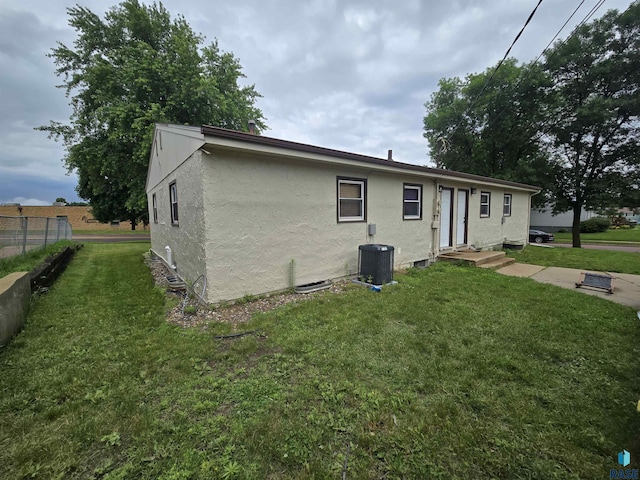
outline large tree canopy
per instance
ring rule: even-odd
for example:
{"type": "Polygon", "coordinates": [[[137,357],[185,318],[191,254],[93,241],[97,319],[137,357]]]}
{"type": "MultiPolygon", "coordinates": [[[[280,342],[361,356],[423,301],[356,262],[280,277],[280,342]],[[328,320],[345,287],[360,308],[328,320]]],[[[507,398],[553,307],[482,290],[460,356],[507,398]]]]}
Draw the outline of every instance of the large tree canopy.
{"type": "Polygon", "coordinates": [[[68,125],[55,122],[39,128],[64,141],[67,152],[64,160],[68,169],[76,171],[79,179],[77,190],[81,197],[90,201],[95,218],[105,222],[117,219],[126,219],[132,221],[147,220],[145,184],[154,123],[161,122],[198,125],[205,124],[246,131],[249,119],[255,119],[259,130],[265,128],[263,113],[254,105],[259,95],[253,85],[241,86],[238,81],[244,77],[240,63],[231,53],[220,51],[216,41],[203,47],[204,38],[195,34],[183,17],[172,18],[162,4],[143,5],[136,0],[126,0],[110,10],[103,19],[84,7],[78,6],[68,9],[69,23],[78,33],[72,49],[60,43],[50,54],[57,66],[56,74],[65,78],[60,88],[65,88],[73,109],[68,125]]]}
{"type": "Polygon", "coordinates": [[[640,3],[635,2],[622,14],[611,10],[603,18],[582,26],[568,41],[556,45],[546,56],[545,69],[553,83],[553,95],[550,110],[548,144],[554,181],[553,186],[554,212],[573,210],[573,245],[580,246],[579,225],[582,208],[599,209],[619,203],[625,198],[624,190],[630,186],[630,179],[636,176],[640,165],[640,3]]]}
{"type": "Polygon", "coordinates": [[[640,5],[637,1],[624,12],[610,11],[603,18],[582,26],[566,41],[558,43],[546,53],[544,63],[519,66],[512,60],[479,75],[469,75],[464,81],[456,78],[440,80],[440,88],[426,104],[425,135],[429,142],[432,159],[441,167],[543,186],[543,195],[534,197],[534,201],[550,202],[555,213],[574,210],[574,246],[580,246],[579,219],[582,208],[601,209],[630,196],[624,190],[636,185],[640,158],[640,5]]]}
{"type": "Polygon", "coordinates": [[[541,69],[533,65],[518,66],[514,59],[508,59],[494,75],[495,67],[481,74],[469,75],[463,80],[457,78],[440,80],[440,88],[426,105],[427,113],[424,119],[425,135],[430,145],[430,154],[438,167],[536,185],[545,180],[539,173],[545,159],[536,136],[542,125],[544,118],[539,98],[543,95],[548,82],[541,69]],[[487,85],[488,79],[493,76],[492,81],[487,85]]]}

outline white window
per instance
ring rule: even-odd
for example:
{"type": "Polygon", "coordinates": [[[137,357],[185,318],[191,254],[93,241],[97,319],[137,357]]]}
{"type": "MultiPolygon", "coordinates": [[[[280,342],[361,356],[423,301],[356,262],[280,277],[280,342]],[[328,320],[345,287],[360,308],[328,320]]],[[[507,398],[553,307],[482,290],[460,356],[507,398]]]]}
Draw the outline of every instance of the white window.
{"type": "Polygon", "coordinates": [[[154,223],[158,223],[157,201],[157,198],[155,193],[153,193],[152,196],[152,205],[153,217],[153,221],[154,223]]]}
{"type": "Polygon", "coordinates": [[[510,194],[505,194],[504,196],[503,209],[503,216],[511,216],[512,199],[512,195],[510,194]]]}
{"type": "Polygon", "coordinates": [[[422,185],[404,184],[403,199],[403,219],[407,220],[422,219],[422,185]]]}
{"type": "Polygon", "coordinates": [[[175,181],[169,184],[170,201],[171,221],[172,225],[178,225],[178,207],[177,186],[175,181]]]}
{"type": "Polygon", "coordinates": [[[489,192],[481,192],[480,197],[480,217],[489,217],[490,215],[490,201],[491,193],[489,192]]]}
{"type": "Polygon", "coordinates": [[[338,176],[338,222],[361,221],[365,221],[366,217],[365,208],[366,184],[366,180],[362,179],[342,178],[338,176]]]}

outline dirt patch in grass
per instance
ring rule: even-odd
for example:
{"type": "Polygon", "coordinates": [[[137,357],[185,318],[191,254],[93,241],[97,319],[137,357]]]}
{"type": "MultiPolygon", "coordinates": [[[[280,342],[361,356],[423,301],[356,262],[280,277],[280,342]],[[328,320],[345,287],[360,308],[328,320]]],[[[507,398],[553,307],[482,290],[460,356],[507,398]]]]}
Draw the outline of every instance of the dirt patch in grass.
{"type": "Polygon", "coordinates": [[[156,285],[167,290],[167,294],[177,301],[177,305],[170,309],[167,315],[167,320],[171,323],[179,325],[184,328],[191,327],[199,327],[205,330],[210,322],[223,322],[231,325],[233,331],[242,329],[241,325],[249,321],[255,313],[264,313],[291,303],[299,303],[324,295],[339,295],[354,285],[350,281],[346,280],[333,283],[329,289],[305,294],[301,294],[288,292],[268,294],[260,297],[250,297],[223,304],[207,306],[203,305],[193,297],[184,302],[184,292],[171,290],[166,276],[173,275],[163,263],[147,259],[146,263],[149,267],[153,278],[156,285]]]}

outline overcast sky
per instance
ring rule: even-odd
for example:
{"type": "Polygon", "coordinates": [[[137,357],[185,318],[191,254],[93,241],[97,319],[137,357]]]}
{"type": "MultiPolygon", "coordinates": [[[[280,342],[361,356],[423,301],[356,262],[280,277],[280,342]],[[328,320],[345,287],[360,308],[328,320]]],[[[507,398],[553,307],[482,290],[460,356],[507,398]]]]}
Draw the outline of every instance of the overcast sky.
{"type": "MultiPolygon", "coordinates": [[[[422,136],[424,105],[441,79],[483,71],[499,62],[538,0],[421,0],[383,1],[289,0],[228,2],[205,0],[168,0],[163,3],[173,16],[182,14],[194,30],[210,41],[217,38],[222,49],[233,52],[242,65],[249,82],[264,96],[258,103],[270,126],[264,135],[385,158],[389,149],[393,149],[395,160],[422,165],[430,163],[427,142],[422,136]]],[[[76,177],[67,173],[63,163],[64,148],[33,128],[54,121],[68,122],[70,109],[63,90],[54,87],[61,82],[54,74],[54,63],[45,55],[59,41],[71,47],[75,33],[68,25],[66,8],[79,3],[102,16],[114,3],[102,1],[67,2],[56,0],[0,0],[0,203],[19,202],[25,205],[49,204],[59,196],[77,202],[76,177]]],[[[544,0],[510,55],[525,63],[538,56],[582,0],[544,0]]],[[[598,0],[586,0],[560,38],[566,37],[598,0]]],[[[608,0],[594,18],[602,16],[608,9],[626,10],[632,0],[608,0]]]]}

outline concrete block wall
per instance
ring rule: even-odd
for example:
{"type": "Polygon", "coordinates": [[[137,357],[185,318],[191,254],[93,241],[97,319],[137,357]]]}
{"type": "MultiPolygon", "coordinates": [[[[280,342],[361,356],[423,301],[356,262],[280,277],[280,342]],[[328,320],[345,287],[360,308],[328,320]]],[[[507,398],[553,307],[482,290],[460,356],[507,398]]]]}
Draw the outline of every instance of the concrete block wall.
{"type": "Polygon", "coordinates": [[[3,278],[0,278],[0,346],[7,344],[12,337],[20,331],[24,324],[28,313],[30,302],[31,290],[28,272],[16,272],[10,274],[3,278]]]}

